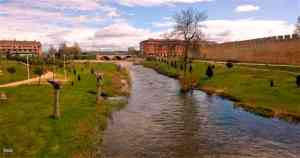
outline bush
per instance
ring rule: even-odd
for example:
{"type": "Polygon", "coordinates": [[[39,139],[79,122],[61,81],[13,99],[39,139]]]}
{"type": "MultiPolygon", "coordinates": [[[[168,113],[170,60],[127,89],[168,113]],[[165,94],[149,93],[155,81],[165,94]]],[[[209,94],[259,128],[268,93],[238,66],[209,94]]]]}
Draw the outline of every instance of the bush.
{"type": "Polygon", "coordinates": [[[270,87],[274,87],[275,85],[274,80],[270,80],[270,87]]]}
{"type": "Polygon", "coordinates": [[[41,66],[36,67],[34,68],[33,73],[39,76],[43,75],[44,71],[44,68],[41,66]]]}
{"type": "Polygon", "coordinates": [[[299,74],[296,78],[296,83],[299,88],[300,86],[300,76],[299,74]]]}
{"type": "Polygon", "coordinates": [[[209,65],[207,68],[206,72],[206,76],[209,78],[213,77],[214,74],[212,66],[209,65]]]}
{"type": "Polygon", "coordinates": [[[229,69],[233,67],[234,66],[233,63],[229,62],[226,63],[227,68],[229,68],[229,69]]]}
{"type": "Polygon", "coordinates": [[[80,74],[78,74],[77,79],[79,81],[81,81],[81,77],[80,74]]]}
{"type": "Polygon", "coordinates": [[[76,69],[74,69],[73,72],[74,75],[78,74],[77,73],[76,69]]]}
{"type": "Polygon", "coordinates": [[[41,76],[42,76],[44,72],[44,68],[41,66],[37,66],[39,67],[34,68],[33,73],[39,76],[39,86],[41,82],[41,76]]]}
{"type": "Polygon", "coordinates": [[[9,67],[7,68],[7,72],[9,72],[11,74],[15,74],[16,72],[16,71],[15,67],[9,67]]]}
{"type": "Polygon", "coordinates": [[[192,73],[193,69],[192,65],[190,65],[189,70],[190,73],[192,73]]]}

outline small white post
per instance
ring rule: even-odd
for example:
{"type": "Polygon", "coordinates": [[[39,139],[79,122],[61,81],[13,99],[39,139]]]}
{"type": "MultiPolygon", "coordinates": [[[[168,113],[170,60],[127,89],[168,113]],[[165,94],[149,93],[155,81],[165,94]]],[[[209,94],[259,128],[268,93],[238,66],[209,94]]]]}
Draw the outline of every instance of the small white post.
{"type": "Polygon", "coordinates": [[[30,75],[29,62],[29,55],[27,55],[27,73],[28,81],[30,79],[30,75]]]}
{"type": "Polygon", "coordinates": [[[65,82],[67,80],[66,67],[66,62],[65,64],[66,60],[65,58],[66,58],[65,54],[64,53],[64,74],[65,82]]]}
{"type": "Polygon", "coordinates": [[[55,80],[55,53],[53,56],[53,80],[55,80]]]}

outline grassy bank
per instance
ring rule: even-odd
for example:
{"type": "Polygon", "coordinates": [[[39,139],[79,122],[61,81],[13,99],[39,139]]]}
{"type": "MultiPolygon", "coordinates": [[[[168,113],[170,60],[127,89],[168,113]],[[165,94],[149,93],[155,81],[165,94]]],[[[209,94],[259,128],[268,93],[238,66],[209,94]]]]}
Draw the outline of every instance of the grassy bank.
{"type": "MultiPolygon", "coordinates": [[[[3,148],[13,149],[15,151],[9,156],[14,157],[44,157],[67,158],[72,157],[76,158],[85,157],[94,157],[97,150],[102,139],[102,132],[105,128],[107,119],[112,112],[123,107],[127,103],[116,101],[103,101],[100,105],[96,105],[95,86],[96,83],[94,75],[91,74],[91,70],[103,72],[105,77],[103,84],[104,93],[109,96],[119,96],[128,95],[128,93],[121,90],[122,84],[121,80],[129,80],[128,73],[124,70],[117,72],[117,67],[112,64],[86,64],[71,64],[72,70],[68,71],[68,78],[70,81],[64,84],[61,93],[61,108],[62,118],[58,120],[54,120],[49,117],[52,113],[53,91],[49,85],[34,85],[0,89],[1,92],[7,93],[9,100],[5,103],[0,103],[0,145],[1,153],[3,148]],[[76,75],[74,75],[73,69],[76,69],[76,75]],[[78,75],[80,75],[80,81],[78,81],[78,75]],[[75,81],[73,87],[71,81],[75,81]]],[[[60,69],[58,72],[62,72],[60,69]]]]}
{"type": "MultiPolygon", "coordinates": [[[[248,110],[253,111],[266,116],[274,116],[287,119],[300,119],[300,88],[297,87],[296,82],[296,76],[299,71],[300,75],[300,70],[293,69],[291,74],[286,67],[283,72],[282,69],[267,67],[263,67],[236,65],[232,68],[228,68],[223,64],[215,64],[214,75],[210,80],[205,74],[209,63],[197,62],[193,62],[193,72],[188,75],[197,80],[197,87],[209,93],[215,93],[230,98],[236,102],[236,105],[242,106],[248,110]],[[275,87],[270,87],[270,80],[274,80],[275,87]]],[[[170,76],[179,76],[183,72],[164,63],[153,61],[145,61],[143,65],[155,69],[161,73],[170,76]]]]}
{"type": "MultiPolygon", "coordinates": [[[[15,61],[5,60],[0,60],[0,85],[8,83],[22,80],[26,80],[27,78],[27,72],[26,65],[15,61]],[[11,68],[11,67],[15,68],[16,72],[12,74],[7,71],[7,68],[11,68]]],[[[29,75],[33,76],[32,72],[30,72],[31,74],[29,75]]]]}

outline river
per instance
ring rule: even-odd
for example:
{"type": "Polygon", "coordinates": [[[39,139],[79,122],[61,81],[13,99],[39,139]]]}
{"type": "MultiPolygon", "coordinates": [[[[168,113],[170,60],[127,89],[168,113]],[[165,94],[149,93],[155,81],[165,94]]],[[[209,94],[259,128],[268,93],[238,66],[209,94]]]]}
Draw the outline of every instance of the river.
{"type": "Polygon", "coordinates": [[[286,122],[281,120],[265,118],[234,107],[232,102],[221,97],[208,95],[200,91],[195,91],[191,94],[179,94],[179,83],[175,80],[159,74],[152,70],[141,66],[133,66],[130,68],[132,79],[132,93],[127,107],[120,111],[114,113],[104,134],[104,140],[101,149],[105,158],[220,158],[233,158],[237,157],[242,158],[300,158],[300,125],[286,122]]]}

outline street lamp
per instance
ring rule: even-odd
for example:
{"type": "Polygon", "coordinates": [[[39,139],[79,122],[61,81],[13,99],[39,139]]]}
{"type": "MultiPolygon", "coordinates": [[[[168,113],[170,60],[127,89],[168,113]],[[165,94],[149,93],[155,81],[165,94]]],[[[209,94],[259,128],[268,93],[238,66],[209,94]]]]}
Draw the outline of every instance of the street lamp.
{"type": "Polygon", "coordinates": [[[26,63],[27,67],[27,73],[28,81],[30,79],[30,75],[29,62],[29,55],[26,56],[27,64],[26,63]]]}

